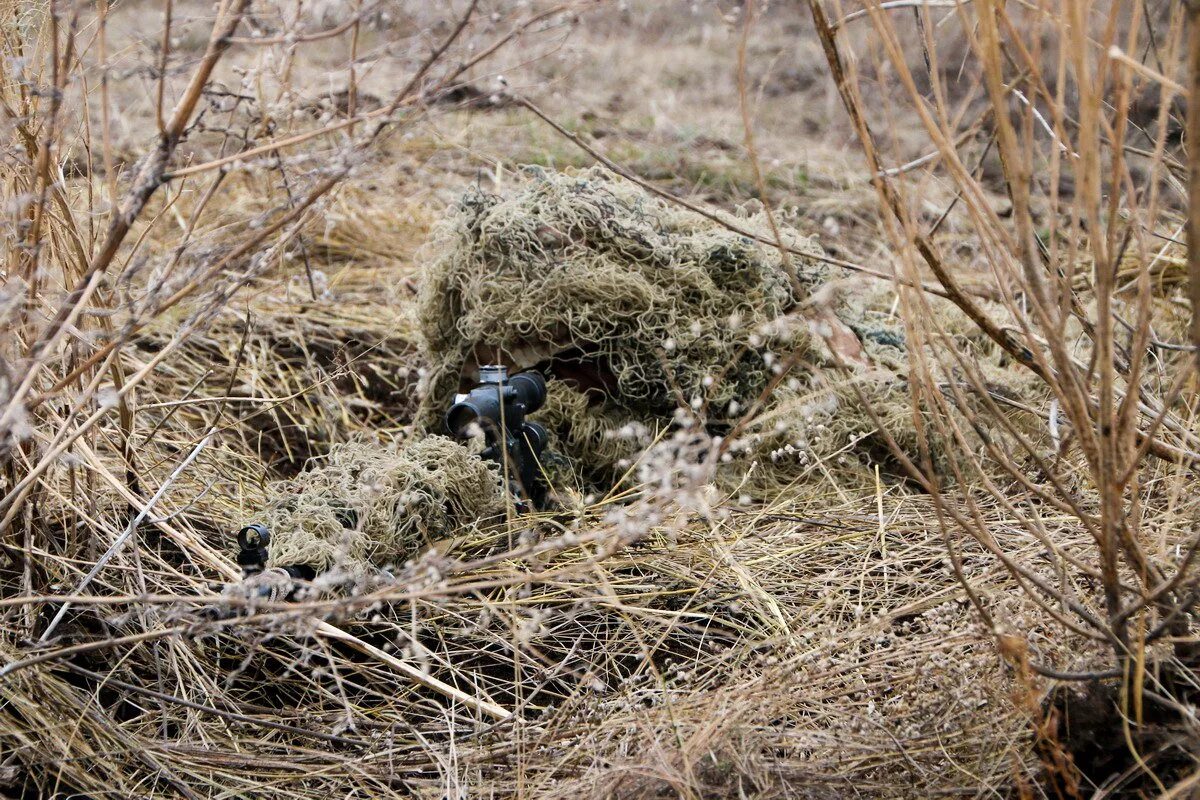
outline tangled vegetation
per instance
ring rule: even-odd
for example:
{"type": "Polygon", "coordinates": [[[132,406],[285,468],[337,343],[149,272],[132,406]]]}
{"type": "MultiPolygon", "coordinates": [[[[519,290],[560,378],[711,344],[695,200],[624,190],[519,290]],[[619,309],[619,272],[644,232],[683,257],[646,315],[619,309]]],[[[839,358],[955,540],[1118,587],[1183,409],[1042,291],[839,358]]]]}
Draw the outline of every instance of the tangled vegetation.
{"type": "Polygon", "coordinates": [[[1196,367],[1198,234],[1188,98],[1200,93],[1200,64],[1185,63],[1200,9],[1187,4],[771,3],[246,0],[90,3],[0,1],[0,641],[0,794],[30,797],[754,798],[1191,796],[1200,784],[1197,629],[1200,565],[1196,367]],[[440,435],[440,412],[480,364],[495,361],[548,373],[554,506],[522,514],[502,491],[496,467],[440,435]],[[330,567],[308,585],[242,579],[233,531],[259,520],[273,528],[272,563],[330,567]]]}

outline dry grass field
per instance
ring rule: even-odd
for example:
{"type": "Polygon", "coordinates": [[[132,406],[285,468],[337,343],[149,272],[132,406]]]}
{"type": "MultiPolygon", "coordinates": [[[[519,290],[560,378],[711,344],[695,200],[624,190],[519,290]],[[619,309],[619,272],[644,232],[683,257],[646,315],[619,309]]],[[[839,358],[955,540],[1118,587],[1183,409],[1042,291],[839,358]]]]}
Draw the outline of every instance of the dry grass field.
{"type": "Polygon", "coordinates": [[[450,0],[0,0],[0,235],[0,793],[16,797],[829,798],[854,797],[1200,797],[1200,509],[1196,299],[1200,286],[1200,171],[1192,170],[1200,77],[1200,6],[1140,0],[744,0],[450,0]],[[490,360],[547,374],[550,504],[522,509],[468,446],[437,438],[449,398],[490,360]],[[294,585],[277,569],[243,581],[235,531],[269,520],[277,568],[298,553],[320,553],[318,575],[294,585]]]}

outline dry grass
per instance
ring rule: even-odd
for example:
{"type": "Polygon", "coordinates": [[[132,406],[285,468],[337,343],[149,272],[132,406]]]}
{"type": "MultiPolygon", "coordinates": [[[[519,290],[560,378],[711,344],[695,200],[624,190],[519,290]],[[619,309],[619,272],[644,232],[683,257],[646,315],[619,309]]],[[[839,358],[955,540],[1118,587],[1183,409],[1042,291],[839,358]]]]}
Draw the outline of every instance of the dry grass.
{"type": "Polygon", "coordinates": [[[1197,448],[1185,246],[1188,154],[1180,141],[1185,21],[1132,1],[1083,10],[1029,6],[813,7],[841,23],[823,51],[808,8],[770,8],[763,18],[679,2],[585,9],[544,4],[341,4],[142,2],[109,6],[3,2],[4,244],[0,380],[0,786],[24,796],[609,797],[1080,796],[1188,791],[1195,783],[1196,493],[1191,454],[1197,448]],[[940,476],[921,444],[863,461],[853,483],[824,468],[779,495],[749,502],[715,493],[691,437],[666,435],[619,486],[550,513],[467,528],[404,565],[292,603],[270,602],[239,586],[231,531],[260,514],[270,480],[294,476],[337,441],[407,437],[425,364],[412,316],[426,233],[467,182],[503,190],[516,163],[587,164],[593,157],[517,103],[489,101],[501,88],[582,135],[579,141],[660,190],[725,208],[755,197],[838,258],[889,277],[910,344],[909,386],[935,437],[961,445],[940,476]],[[959,302],[999,347],[1044,376],[1044,390],[1016,400],[1055,440],[1009,451],[976,443],[1012,413],[929,314],[922,282],[959,302]],[[875,471],[908,459],[908,481],[875,471]]]}

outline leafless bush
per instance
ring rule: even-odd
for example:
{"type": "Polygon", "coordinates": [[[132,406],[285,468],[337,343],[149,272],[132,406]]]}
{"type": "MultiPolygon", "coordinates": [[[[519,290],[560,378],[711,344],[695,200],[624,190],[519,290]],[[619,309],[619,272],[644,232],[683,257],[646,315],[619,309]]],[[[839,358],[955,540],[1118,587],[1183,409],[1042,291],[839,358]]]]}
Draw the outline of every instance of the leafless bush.
{"type": "MultiPolygon", "coordinates": [[[[166,709],[202,709],[223,720],[246,719],[186,699],[193,689],[218,698],[220,676],[212,674],[177,692],[165,691],[161,670],[170,663],[197,679],[203,655],[178,636],[227,628],[191,610],[210,582],[237,579],[225,529],[237,515],[214,507],[213,485],[256,487],[263,479],[262,466],[245,457],[263,443],[250,441],[264,415],[276,414],[274,449],[299,464],[318,421],[334,413],[345,429],[406,413],[389,389],[403,388],[409,368],[398,363],[374,390],[352,366],[360,358],[410,355],[387,336],[395,318],[331,313],[299,338],[288,303],[267,304],[266,319],[238,318],[230,299],[250,286],[294,280],[313,303],[328,292],[327,278],[310,264],[314,248],[348,247],[337,223],[341,188],[437,113],[448,93],[476,80],[488,83],[514,48],[553,49],[571,29],[571,3],[485,11],[477,0],[452,8],[368,1],[320,7],[244,0],[125,5],[5,2],[0,87],[4,110],[3,331],[0,335],[0,539],[3,543],[4,645],[5,780],[11,783],[18,765],[43,764],[20,779],[47,793],[60,781],[87,793],[143,794],[147,774],[187,796],[208,792],[157,759],[62,680],[68,668],[98,690],[110,680],[166,709]],[[130,650],[125,682],[112,673],[98,678],[72,654],[110,651],[135,641],[149,641],[146,659],[130,650]],[[96,614],[87,599],[97,587],[147,601],[127,614],[96,614]],[[52,754],[38,732],[72,708],[88,729],[77,738],[62,732],[52,754]],[[343,56],[336,69],[319,72],[299,55],[318,45],[343,56]],[[286,396],[259,396],[257,373],[264,366],[275,372],[266,383],[286,396]],[[158,33],[150,37],[135,14],[159,17],[158,33]],[[159,676],[156,690],[140,686],[144,668],[159,676]],[[342,393],[320,391],[348,376],[353,386],[342,393]],[[97,766],[95,752],[122,753],[97,766]],[[275,362],[288,340],[297,352],[275,362]],[[61,665],[43,673],[33,664],[61,665]]],[[[327,623],[315,619],[294,624],[387,664],[409,680],[506,717],[506,713],[327,623]]],[[[382,249],[403,219],[396,214],[370,246],[382,249]]],[[[237,599],[210,597],[204,602],[227,607],[237,599]]]]}
{"type": "MultiPolygon", "coordinates": [[[[811,4],[813,16],[834,79],[867,157],[896,257],[895,275],[907,283],[930,277],[1012,360],[1043,378],[1048,396],[1026,410],[1044,417],[1052,448],[1020,436],[974,364],[961,356],[929,310],[925,294],[897,283],[908,334],[913,407],[936,410],[926,431],[960,443],[949,475],[937,475],[929,461],[894,451],[935,500],[948,547],[968,593],[1015,668],[1060,681],[1116,680],[1114,724],[1125,726],[1134,767],[1123,780],[1178,781],[1193,757],[1150,735],[1166,724],[1196,735],[1194,615],[1197,601],[1195,464],[1200,448],[1194,430],[1195,290],[1184,270],[1197,251],[1187,209],[1196,201],[1188,183],[1190,153],[1178,141],[1189,76],[1184,8],[1138,3],[1016,5],[982,2],[945,7],[869,3],[851,13],[837,4],[811,4]],[[961,572],[959,533],[977,541],[1061,627],[1109,648],[1111,655],[1103,668],[1050,663],[1036,655],[1021,619],[998,613],[961,572]],[[886,127],[897,117],[919,119],[930,147],[927,156],[897,158],[886,127]],[[998,535],[981,516],[982,505],[995,502],[1012,514],[1025,535],[1013,541],[998,535]],[[1069,518],[1091,542],[1084,550],[1064,548],[1047,526],[1048,518],[1069,518]],[[975,431],[954,428],[949,408],[964,407],[973,394],[991,413],[971,421],[975,431]],[[944,207],[930,207],[921,196],[934,183],[951,186],[954,200],[944,207]],[[989,191],[988,153],[998,156],[1004,204],[989,191]],[[1017,324],[1006,324],[984,309],[979,296],[998,298],[1017,324]],[[877,81],[887,102],[868,107],[861,86],[877,81]],[[850,46],[846,28],[871,27],[866,46],[850,46]],[[1032,559],[1015,552],[1026,535],[1041,544],[1041,553],[1032,559]],[[978,490],[961,497],[941,494],[947,480],[978,490]],[[1016,449],[999,447],[995,433],[1016,439],[1016,449]],[[962,54],[948,63],[946,50],[962,54]]],[[[1064,794],[1081,792],[1074,766],[1046,752],[1043,759],[1064,794]]]]}

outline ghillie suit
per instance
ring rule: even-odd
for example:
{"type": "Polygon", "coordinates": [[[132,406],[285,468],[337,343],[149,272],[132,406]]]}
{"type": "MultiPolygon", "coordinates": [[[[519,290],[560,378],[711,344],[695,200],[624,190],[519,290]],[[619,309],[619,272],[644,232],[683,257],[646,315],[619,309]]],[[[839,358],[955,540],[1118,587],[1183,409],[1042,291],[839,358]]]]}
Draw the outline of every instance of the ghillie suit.
{"type": "Polygon", "coordinates": [[[265,520],[271,532],[270,566],[304,564],[320,573],[337,566],[352,575],[369,562],[380,567],[407,559],[432,542],[463,528],[504,514],[505,501],[497,468],[457,442],[437,435],[389,446],[360,442],[338,445],[295,478],[274,483],[267,489],[270,500],[265,520]]]}
{"type": "MultiPolygon", "coordinates": [[[[519,369],[536,367],[552,378],[547,405],[537,417],[556,436],[555,448],[573,462],[576,474],[591,486],[609,486],[658,430],[694,412],[711,434],[725,435],[752,406],[761,411],[718,475],[720,484],[759,495],[781,490],[828,460],[883,452],[874,425],[834,362],[827,340],[856,374],[852,379],[897,430],[894,438],[914,451],[918,434],[904,374],[907,362],[903,326],[888,309],[893,299],[885,283],[870,293],[837,291],[850,275],[822,262],[820,246],[783,225],[778,235],[792,251],[811,255],[783,259],[764,214],[743,214],[729,219],[756,239],[736,233],[696,213],[676,207],[602,168],[559,173],[530,168],[529,179],[507,197],[470,189],[434,237],[419,296],[419,324],[430,373],[418,424],[438,431],[437,411],[487,363],[504,363],[519,369]],[[785,359],[794,362],[788,379],[772,387],[785,359]]],[[[963,316],[946,302],[939,307],[953,324],[963,316]]]]}

